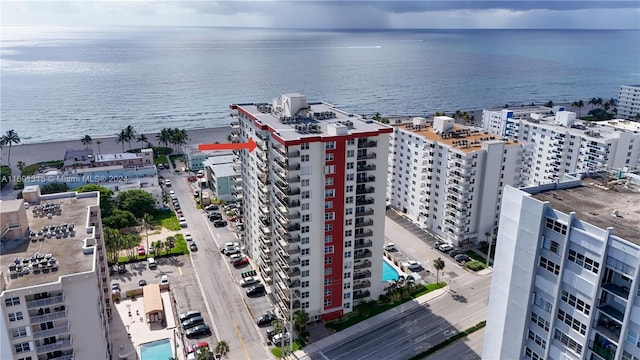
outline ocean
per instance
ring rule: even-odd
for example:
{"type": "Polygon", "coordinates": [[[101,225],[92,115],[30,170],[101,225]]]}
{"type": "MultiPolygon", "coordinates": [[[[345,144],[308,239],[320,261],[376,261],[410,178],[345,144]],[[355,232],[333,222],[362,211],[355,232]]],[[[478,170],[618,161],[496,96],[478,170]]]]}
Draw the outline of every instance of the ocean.
{"type": "Polygon", "coordinates": [[[93,137],[112,136],[128,125],[133,125],[138,133],[154,133],[165,127],[192,129],[228,125],[230,103],[266,102],[287,92],[301,92],[311,101],[325,101],[356,114],[424,115],[439,111],[466,110],[544,102],[568,102],[595,97],[616,98],[621,84],[640,84],[640,31],[544,30],[404,30],[382,31],[317,31],[242,29],[199,27],[113,27],[107,28],[2,26],[0,61],[0,122],[2,130],[14,129],[25,143],[78,139],[87,134],[93,137]]]}

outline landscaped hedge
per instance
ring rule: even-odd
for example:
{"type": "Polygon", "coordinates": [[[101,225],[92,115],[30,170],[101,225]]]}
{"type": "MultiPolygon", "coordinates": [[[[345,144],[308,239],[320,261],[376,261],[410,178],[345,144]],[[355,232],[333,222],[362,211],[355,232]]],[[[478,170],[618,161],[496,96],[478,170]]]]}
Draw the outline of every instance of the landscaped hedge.
{"type": "Polygon", "coordinates": [[[472,333],[476,331],[481,329],[486,326],[486,321],[482,321],[477,324],[459,333],[454,335],[443,341],[433,346],[427,350],[410,358],[410,360],[417,360],[422,359],[429,355],[434,353],[443,348],[451,344],[459,339],[463,338],[472,333]]]}
{"type": "Polygon", "coordinates": [[[485,264],[477,260],[474,260],[467,262],[465,265],[467,268],[473,271],[478,271],[486,268],[485,264]]]}

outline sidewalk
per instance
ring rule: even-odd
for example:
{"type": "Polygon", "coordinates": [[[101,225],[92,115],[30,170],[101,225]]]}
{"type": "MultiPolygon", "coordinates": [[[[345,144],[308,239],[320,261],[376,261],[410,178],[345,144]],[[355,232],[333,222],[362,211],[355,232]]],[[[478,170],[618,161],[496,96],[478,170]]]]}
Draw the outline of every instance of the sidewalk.
{"type": "Polygon", "coordinates": [[[433,291],[413,300],[402,304],[381,314],[376,315],[357,324],[327,337],[309,345],[302,349],[295,351],[293,355],[295,359],[304,360],[311,360],[310,355],[333,345],[338,344],[347,339],[356,336],[361,333],[368,332],[385,324],[391,319],[411,310],[421,306],[438,297],[448,292],[448,286],[443,288],[433,291]]]}

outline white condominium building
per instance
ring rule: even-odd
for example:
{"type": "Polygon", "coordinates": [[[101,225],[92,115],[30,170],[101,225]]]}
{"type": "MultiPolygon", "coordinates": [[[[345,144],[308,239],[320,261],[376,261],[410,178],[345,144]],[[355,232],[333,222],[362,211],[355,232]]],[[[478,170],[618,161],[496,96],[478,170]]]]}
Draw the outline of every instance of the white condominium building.
{"type": "Polygon", "coordinates": [[[240,153],[241,162],[246,249],[258,266],[260,274],[282,310],[304,309],[312,319],[331,319],[351,311],[356,304],[364,300],[377,298],[382,291],[382,271],[385,212],[385,190],[387,170],[387,156],[391,127],[344,112],[327,103],[309,101],[301,94],[286,94],[270,103],[231,105],[231,109],[237,111],[241,143],[252,139],[259,145],[252,153],[244,150],[240,153]]]}
{"type": "Polygon", "coordinates": [[[501,136],[505,136],[506,124],[511,120],[528,119],[532,113],[549,115],[553,114],[553,109],[548,107],[540,106],[522,106],[522,107],[491,109],[487,109],[483,110],[482,123],[482,128],[491,133],[501,136]]]}
{"type": "Polygon", "coordinates": [[[640,165],[640,132],[618,126],[614,126],[608,122],[589,122],[577,120],[574,112],[560,111],[556,115],[546,116],[538,114],[533,114],[526,119],[507,121],[505,135],[510,138],[529,145],[525,159],[527,163],[523,177],[524,181],[528,184],[540,184],[554,182],[562,178],[564,174],[605,169],[615,169],[634,168],[640,165]]]}
{"type": "Polygon", "coordinates": [[[618,111],[617,114],[620,117],[626,119],[635,119],[640,113],[640,85],[622,85],[620,88],[618,102],[616,106],[618,111]]]}
{"type": "Polygon", "coordinates": [[[423,118],[415,118],[412,124],[396,125],[392,136],[387,197],[390,204],[422,227],[430,230],[455,245],[467,242],[487,241],[492,237],[497,226],[502,190],[505,185],[519,185],[524,147],[516,143],[499,138],[478,129],[456,125],[451,117],[439,116],[431,122],[423,118]]]}
{"type": "Polygon", "coordinates": [[[0,201],[2,231],[0,283],[1,312],[0,327],[0,358],[40,360],[107,359],[112,358],[109,324],[111,313],[109,272],[102,237],[102,228],[98,192],[40,195],[38,185],[24,188],[24,200],[0,201]]]}
{"type": "Polygon", "coordinates": [[[561,182],[520,189],[506,187],[502,207],[482,358],[486,360],[519,359],[545,359],[636,360],[640,358],[640,187],[616,176],[599,175],[595,177],[582,179],[578,175],[561,182]]]}

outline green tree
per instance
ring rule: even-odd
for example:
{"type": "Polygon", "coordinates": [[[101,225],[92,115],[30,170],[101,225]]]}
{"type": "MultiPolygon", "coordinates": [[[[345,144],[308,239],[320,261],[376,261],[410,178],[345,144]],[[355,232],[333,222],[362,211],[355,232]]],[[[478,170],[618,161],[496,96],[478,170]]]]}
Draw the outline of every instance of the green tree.
{"type": "Polygon", "coordinates": [[[164,241],[164,245],[167,255],[175,246],[176,242],[176,238],[172,236],[168,236],[170,237],[167,237],[165,243],[164,241]]]}
{"type": "MultiPolygon", "coordinates": [[[[148,213],[145,213],[139,220],[140,223],[145,231],[146,244],[147,250],[148,250],[149,246],[149,238],[148,231],[150,228],[153,229],[153,226],[151,225],[152,219],[153,221],[153,216],[148,213]]],[[[147,256],[148,258],[148,251],[146,252],[147,256]]]]}
{"type": "Polygon", "coordinates": [[[114,207],[114,203],[113,198],[114,194],[113,191],[103,186],[95,184],[88,184],[82,186],[75,189],[75,191],[81,193],[94,191],[98,191],[100,194],[100,203],[101,215],[103,218],[107,216],[111,215],[114,207]]]}
{"type": "Polygon", "coordinates": [[[125,152],[124,147],[124,143],[127,142],[127,136],[124,130],[122,130],[118,135],[117,133],[115,141],[116,143],[120,143],[122,146],[122,150],[123,154],[125,152]]]}
{"type": "Polygon", "coordinates": [[[115,207],[109,216],[103,217],[103,224],[116,229],[120,229],[133,226],[137,224],[135,215],[129,211],[116,208],[115,207]]]}
{"type": "Polygon", "coordinates": [[[88,148],[88,146],[92,144],[93,141],[91,136],[89,135],[85,135],[85,136],[81,138],[81,143],[86,146],[87,150],[88,148]]]}
{"type": "Polygon", "coordinates": [[[122,250],[122,236],[118,230],[105,225],[103,228],[103,233],[105,245],[107,252],[107,256],[111,263],[116,263],[119,256],[119,251],[122,250]]]}
{"type": "Polygon", "coordinates": [[[13,130],[7,130],[5,134],[0,138],[0,143],[1,147],[8,146],[8,154],[7,161],[9,166],[11,166],[10,160],[11,148],[13,144],[18,144],[22,141],[21,140],[18,134],[12,129],[13,130]]]}
{"type": "Polygon", "coordinates": [[[151,148],[152,146],[148,140],[148,137],[144,134],[139,134],[136,139],[136,142],[141,143],[144,147],[151,148]]]}
{"type": "Polygon", "coordinates": [[[196,355],[196,360],[215,360],[215,354],[207,347],[200,347],[197,352],[196,355]]]}
{"type": "Polygon", "coordinates": [[[309,317],[305,310],[297,310],[294,314],[293,318],[297,331],[300,332],[304,330],[309,320],[309,317]]]}
{"type": "Polygon", "coordinates": [[[131,141],[134,140],[135,140],[136,131],[135,131],[133,126],[132,125],[128,125],[123,131],[123,132],[125,136],[125,140],[128,144],[129,146],[129,150],[131,150],[131,141]]]}
{"type": "Polygon", "coordinates": [[[583,100],[579,100],[572,103],[572,106],[578,109],[578,118],[580,118],[581,108],[585,107],[583,106],[585,105],[583,100]]]}
{"type": "Polygon", "coordinates": [[[436,283],[439,283],[439,272],[445,268],[445,264],[444,260],[439,257],[433,261],[433,265],[437,272],[437,279],[436,283]]]}
{"type": "Polygon", "coordinates": [[[68,190],[66,183],[54,182],[53,183],[49,183],[45,184],[41,187],[41,194],[52,194],[56,193],[65,192],[68,190]]]}
{"type": "Polygon", "coordinates": [[[3,187],[8,183],[11,178],[11,174],[12,172],[10,167],[5,165],[1,165],[3,166],[0,166],[0,186],[3,187]]]}
{"type": "Polygon", "coordinates": [[[219,354],[223,356],[227,354],[229,352],[230,348],[229,344],[225,341],[221,340],[216,344],[215,351],[216,354],[219,354]]]}
{"type": "Polygon", "coordinates": [[[18,161],[16,165],[18,169],[22,172],[26,166],[25,162],[23,161],[18,161]]]}
{"type": "Polygon", "coordinates": [[[131,190],[119,192],[117,196],[117,205],[120,209],[129,211],[137,218],[141,218],[146,213],[152,213],[154,210],[155,201],[152,195],[143,190],[135,189],[136,190],[131,190]]]}
{"type": "Polygon", "coordinates": [[[555,104],[551,101],[549,101],[545,103],[544,106],[547,107],[552,108],[554,105],[555,104]]]}

